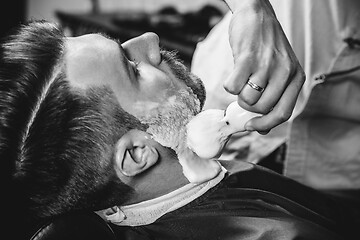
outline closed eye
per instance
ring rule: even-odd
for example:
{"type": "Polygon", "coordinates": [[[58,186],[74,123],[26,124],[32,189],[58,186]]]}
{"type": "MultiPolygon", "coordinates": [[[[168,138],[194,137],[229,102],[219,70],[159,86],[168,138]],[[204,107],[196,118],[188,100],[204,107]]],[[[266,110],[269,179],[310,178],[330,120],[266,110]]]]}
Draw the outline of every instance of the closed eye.
{"type": "Polygon", "coordinates": [[[139,75],[139,67],[138,69],[139,64],[141,63],[135,60],[131,61],[129,61],[131,65],[135,76],[138,77],[139,75]]]}

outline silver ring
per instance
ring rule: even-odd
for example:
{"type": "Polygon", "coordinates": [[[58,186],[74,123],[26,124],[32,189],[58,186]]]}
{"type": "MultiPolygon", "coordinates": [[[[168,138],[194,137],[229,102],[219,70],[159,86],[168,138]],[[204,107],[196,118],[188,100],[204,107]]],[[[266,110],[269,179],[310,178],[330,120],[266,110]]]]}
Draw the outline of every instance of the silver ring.
{"type": "Polygon", "coordinates": [[[249,86],[255,90],[260,92],[261,94],[263,92],[265,88],[261,87],[254,83],[249,80],[248,79],[247,83],[249,86]]]}

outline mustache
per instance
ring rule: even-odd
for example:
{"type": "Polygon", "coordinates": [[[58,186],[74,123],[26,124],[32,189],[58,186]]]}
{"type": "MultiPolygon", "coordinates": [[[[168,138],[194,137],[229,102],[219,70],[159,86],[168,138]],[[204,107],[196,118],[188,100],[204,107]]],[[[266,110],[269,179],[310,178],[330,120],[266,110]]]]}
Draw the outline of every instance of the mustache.
{"type": "Polygon", "coordinates": [[[169,65],[171,66],[169,67],[174,67],[176,71],[180,69],[184,71],[188,71],[188,70],[185,66],[184,61],[180,59],[179,54],[177,50],[167,50],[163,48],[160,48],[160,50],[161,60],[169,65]]]}

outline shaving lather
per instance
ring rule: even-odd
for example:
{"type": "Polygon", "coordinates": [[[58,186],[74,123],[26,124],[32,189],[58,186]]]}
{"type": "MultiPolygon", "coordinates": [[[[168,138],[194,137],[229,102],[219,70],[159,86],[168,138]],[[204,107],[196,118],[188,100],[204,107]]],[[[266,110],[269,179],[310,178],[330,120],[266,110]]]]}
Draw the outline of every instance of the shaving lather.
{"type": "Polygon", "coordinates": [[[191,119],[187,125],[187,146],[201,158],[210,159],[219,157],[229,138],[234,133],[246,131],[245,124],[251,119],[255,117],[261,116],[260,114],[251,112],[241,108],[236,101],[229,104],[226,110],[214,109],[209,109],[201,112],[192,119],[191,119]]]}

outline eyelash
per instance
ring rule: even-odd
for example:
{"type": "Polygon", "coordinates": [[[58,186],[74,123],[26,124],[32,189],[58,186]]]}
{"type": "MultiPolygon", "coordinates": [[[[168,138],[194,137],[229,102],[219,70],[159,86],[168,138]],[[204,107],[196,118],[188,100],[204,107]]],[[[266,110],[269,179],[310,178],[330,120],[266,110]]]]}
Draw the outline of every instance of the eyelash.
{"type": "Polygon", "coordinates": [[[139,62],[134,60],[132,61],[131,62],[131,63],[135,76],[139,76],[139,72],[138,65],[141,63],[139,62]]]}

